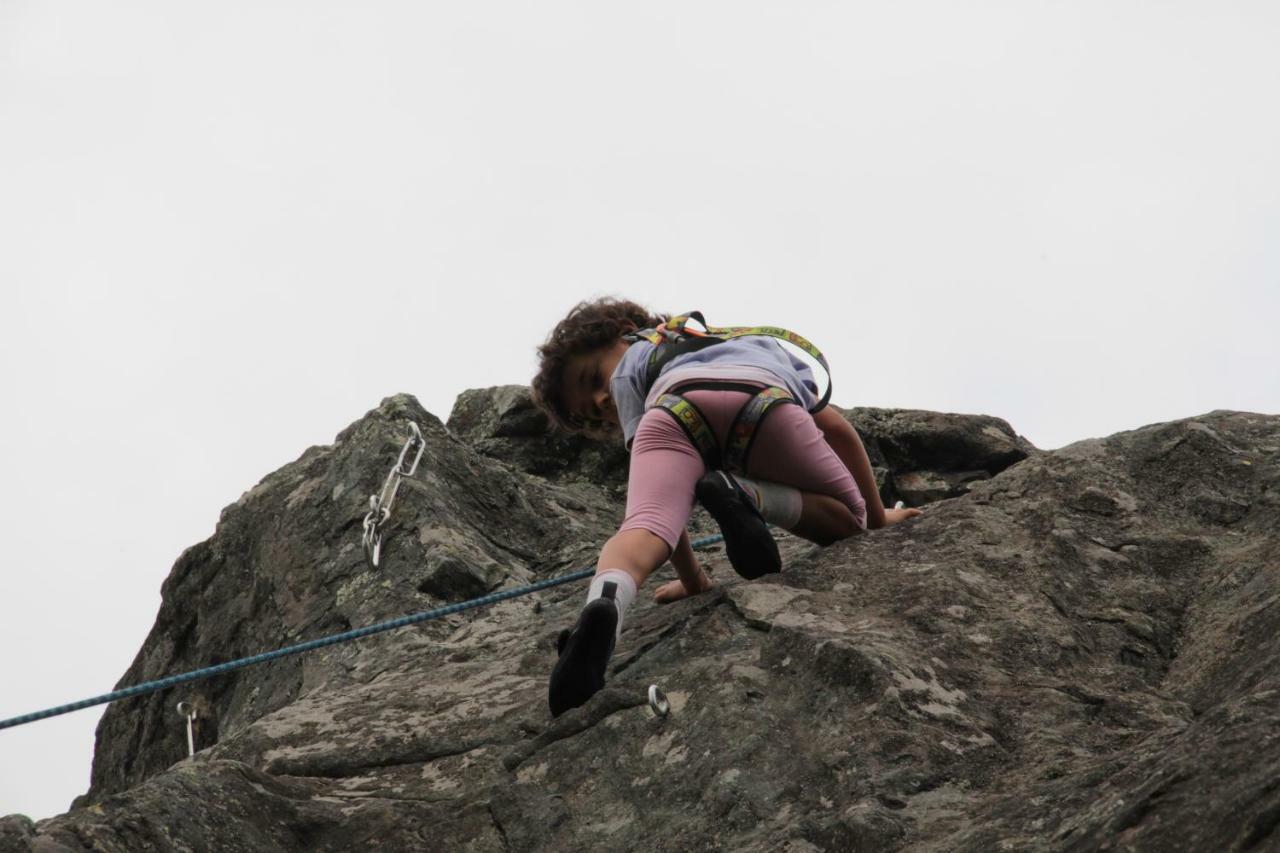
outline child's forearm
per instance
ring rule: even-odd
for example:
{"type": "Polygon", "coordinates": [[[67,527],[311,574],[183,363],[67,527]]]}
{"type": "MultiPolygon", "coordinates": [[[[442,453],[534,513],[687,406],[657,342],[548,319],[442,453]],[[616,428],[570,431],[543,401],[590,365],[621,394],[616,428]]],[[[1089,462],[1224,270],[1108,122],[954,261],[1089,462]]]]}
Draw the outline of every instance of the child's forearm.
{"type": "Polygon", "coordinates": [[[881,500],[871,463],[857,431],[837,412],[829,406],[814,416],[816,422],[822,430],[827,441],[852,475],[866,504],[868,529],[877,529],[885,526],[885,510],[881,500]]]}
{"type": "Polygon", "coordinates": [[[865,501],[867,512],[867,529],[878,529],[885,525],[885,509],[881,500],[871,463],[859,436],[850,425],[848,437],[839,437],[833,447],[853,476],[865,501]]]}
{"type": "Polygon", "coordinates": [[[683,530],[676,546],[670,557],[670,561],[675,569],[677,576],[688,591],[694,594],[703,591],[711,586],[710,578],[706,575],[697,559],[690,542],[687,530],[683,530]]]}

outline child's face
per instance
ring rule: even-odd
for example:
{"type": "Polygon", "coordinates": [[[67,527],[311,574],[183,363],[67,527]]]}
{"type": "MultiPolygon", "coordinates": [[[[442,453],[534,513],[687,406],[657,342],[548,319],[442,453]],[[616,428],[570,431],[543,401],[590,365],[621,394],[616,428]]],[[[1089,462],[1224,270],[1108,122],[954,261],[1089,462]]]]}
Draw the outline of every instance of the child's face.
{"type": "Polygon", "coordinates": [[[568,410],[588,424],[602,421],[616,425],[620,422],[617,412],[610,395],[609,380],[628,347],[627,342],[619,341],[612,347],[599,349],[587,354],[572,357],[567,361],[564,377],[564,399],[568,410]]]}

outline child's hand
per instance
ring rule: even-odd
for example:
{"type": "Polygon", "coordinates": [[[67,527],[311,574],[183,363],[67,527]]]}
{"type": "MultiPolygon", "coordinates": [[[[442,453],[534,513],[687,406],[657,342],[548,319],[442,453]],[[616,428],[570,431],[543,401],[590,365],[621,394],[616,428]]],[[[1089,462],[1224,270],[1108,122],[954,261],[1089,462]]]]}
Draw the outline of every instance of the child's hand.
{"type": "Polygon", "coordinates": [[[680,579],[671,581],[659,587],[655,592],[654,599],[656,603],[662,604],[671,603],[708,590],[714,587],[714,583],[704,572],[702,576],[704,583],[699,589],[691,591],[680,579]]]}
{"type": "Polygon", "coordinates": [[[923,511],[916,508],[891,509],[885,508],[885,527],[891,526],[911,518],[917,517],[923,515],[923,511]]]}

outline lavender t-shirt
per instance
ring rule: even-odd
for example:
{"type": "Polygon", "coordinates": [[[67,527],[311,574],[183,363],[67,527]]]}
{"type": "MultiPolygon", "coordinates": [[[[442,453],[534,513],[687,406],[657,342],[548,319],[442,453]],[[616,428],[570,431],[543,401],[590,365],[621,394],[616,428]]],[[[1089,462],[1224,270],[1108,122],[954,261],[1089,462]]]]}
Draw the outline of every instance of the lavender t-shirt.
{"type": "Polygon", "coordinates": [[[786,388],[806,410],[812,410],[818,403],[818,388],[809,365],[786,349],[774,338],[762,336],[736,338],[676,357],[664,367],[646,396],[643,389],[649,358],[655,345],[647,341],[632,343],[618,364],[610,380],[610,394],[618,413],[626,447],[630,449],[633,437],[644,412],[664,392],[677,383],[706,379],[751,382],[786,388]]]}

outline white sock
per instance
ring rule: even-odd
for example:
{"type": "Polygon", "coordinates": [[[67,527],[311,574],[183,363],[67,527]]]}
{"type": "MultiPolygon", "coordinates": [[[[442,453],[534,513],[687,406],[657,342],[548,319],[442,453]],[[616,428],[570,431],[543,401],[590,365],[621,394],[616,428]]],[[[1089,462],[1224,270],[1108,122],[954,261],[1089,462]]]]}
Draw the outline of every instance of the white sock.
{"type": "Polygon", "coordinates": [[[762,516],[767,522],[789,530],[797,525],[801,517],[803,505],[800,491],[796,488],[768,481],[750,479],[741,475],[732,475],[753,500],[762,516]]]}
{"type": "Polygon", "coordinates": [[[613,598],[618,611],[616,637],[620,638],[626,609],[636,597],[637,589],[634,579],[625,571],[618,569],[609,569],[597,573],[593,579],[588,592],[587,603],[603,597],[613,598]]]}

